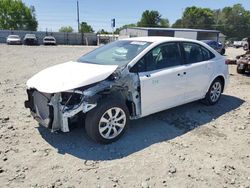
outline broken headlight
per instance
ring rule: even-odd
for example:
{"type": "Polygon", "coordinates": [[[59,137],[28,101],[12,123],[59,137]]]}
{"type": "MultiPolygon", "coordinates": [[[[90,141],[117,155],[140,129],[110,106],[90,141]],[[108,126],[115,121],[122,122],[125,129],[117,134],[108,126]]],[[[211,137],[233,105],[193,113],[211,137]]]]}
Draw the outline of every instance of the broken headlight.
{"type": "Polygon", "coordinates": [[[78,93],[73,92],[73,93],[68,92],[64,92],[62,93],[61,94],[61,100],[62,98],[61,104],[66,106],[68,107],[72,106],[77,105],[81,102],[83,95],[78,93]]]}

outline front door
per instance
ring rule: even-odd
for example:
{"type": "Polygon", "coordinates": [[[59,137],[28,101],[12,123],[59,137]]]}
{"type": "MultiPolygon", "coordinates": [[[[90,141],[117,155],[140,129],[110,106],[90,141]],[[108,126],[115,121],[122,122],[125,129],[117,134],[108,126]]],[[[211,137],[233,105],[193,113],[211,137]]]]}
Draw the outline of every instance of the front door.
{"type": "Polygon", "coordinates": [[[183,61],[180,54],[180,48],[178,43],[172,42],[163,44],[153,49],[138,62],[138,66],[142,69],[139,73],[140,82],[141,86],[141,102],[142,116],[144,116],[176,106],[180,104],[184,103],[185,97],[185,86],[186,82],[185,75],[185,65],[182,64],[183,61]]]}

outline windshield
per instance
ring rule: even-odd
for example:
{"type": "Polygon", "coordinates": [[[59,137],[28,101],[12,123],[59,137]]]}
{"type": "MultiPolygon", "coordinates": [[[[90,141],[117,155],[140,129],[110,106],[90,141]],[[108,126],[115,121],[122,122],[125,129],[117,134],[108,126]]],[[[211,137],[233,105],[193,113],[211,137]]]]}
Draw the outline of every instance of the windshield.
{"type": "Polygon", "coordinates": [[[28,38],[35,38],[37,37],[33,34],[26,34],[25,37],[28,38]]]}
{"type": "Polygon", "coordinates": [[[122,41],[117,41],[110,43],[95,50],[85,55],[78,59],[78,62],[90,63],[94,64],[109,65],[115,65],[122,66],[127,64],[128,63],[147,47],[152,43],[142,41],[138,41],[120,40],[122,41]]]}
{"type": "Polygon", "coordinates": [[[15,35],[9,35],[8,38],[11,38],[16,39],[21,38],[19,36],[15,35]]]}

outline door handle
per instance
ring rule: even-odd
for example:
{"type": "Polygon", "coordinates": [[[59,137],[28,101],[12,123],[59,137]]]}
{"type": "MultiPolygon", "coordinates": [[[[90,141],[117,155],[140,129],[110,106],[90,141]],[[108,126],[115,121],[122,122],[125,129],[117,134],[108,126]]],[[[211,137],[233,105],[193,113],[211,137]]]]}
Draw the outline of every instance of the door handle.
{"type": "Polygon", "coordinates": [[[151,75],[149,74],[144,75],[147,77],[151,77],[151,75]]]}
{"type": "Polygon", "coordinates": [[[183,72],[183,75],[180,73],[177,74],[177,76],[182,76],[188,74],[185,72],[183,72]]]}

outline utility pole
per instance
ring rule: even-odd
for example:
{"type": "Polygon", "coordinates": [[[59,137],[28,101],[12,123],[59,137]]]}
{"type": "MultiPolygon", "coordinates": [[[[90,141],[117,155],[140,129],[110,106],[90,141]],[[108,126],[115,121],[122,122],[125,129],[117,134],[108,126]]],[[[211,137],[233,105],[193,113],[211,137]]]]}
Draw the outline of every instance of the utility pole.
{"type": "Polygon", "coordinates": [[[80,30],[80,26],[79,13],[79,2],[77,0],[77,17],[78,29],[78,33],[80,30]]]}

